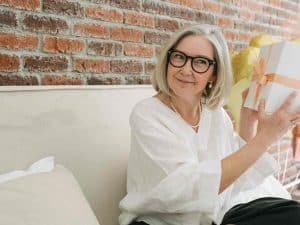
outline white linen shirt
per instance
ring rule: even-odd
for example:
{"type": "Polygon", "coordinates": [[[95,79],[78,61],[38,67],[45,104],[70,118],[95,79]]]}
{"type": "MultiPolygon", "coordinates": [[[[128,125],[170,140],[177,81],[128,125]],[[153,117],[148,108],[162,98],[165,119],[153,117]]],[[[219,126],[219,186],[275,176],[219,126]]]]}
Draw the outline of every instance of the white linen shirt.
{"type": "Polygon", "coordinates": [[[119,218],[120,225],[128,225],[134,220],[141,220],[153,225],[211,225],[212,221],[219,225],[226,211],[236,204],[243,203],[261,197],[272,196],[290,198],[289,194],[277,180],[272,175],[278,168],[277,162],[266,152],[259,160],[222,193],[218,194],[221,177],[221,160],[240,148],[245,143],[239,136],[235,135],[231,121],[223,108],[219,108],[213,111],[203,106],[198,132],[194,131],[183,119],[155,97],[151,97],[139,102],[134,108],[130,116],[131,134],[131,150],[129,158],[127,176],[127,194],[120,203],[121,214],[119,218]]]}

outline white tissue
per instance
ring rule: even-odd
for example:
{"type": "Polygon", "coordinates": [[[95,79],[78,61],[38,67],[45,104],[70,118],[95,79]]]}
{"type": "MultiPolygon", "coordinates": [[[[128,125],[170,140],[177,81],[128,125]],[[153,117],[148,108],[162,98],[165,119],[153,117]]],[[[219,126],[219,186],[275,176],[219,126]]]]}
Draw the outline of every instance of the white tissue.
{"type": "Polygon", "coordinates": [[[26,170],[18,170],[14,171],[4,174],[0,175],[0,183],[2,183],[21,177],[33,174],[45,172],[49,172],[53,170],[54,168],[54,161],[55,161],[53,156],[49,156],[49,157],[44,158],[34,163],[26,170]]]}

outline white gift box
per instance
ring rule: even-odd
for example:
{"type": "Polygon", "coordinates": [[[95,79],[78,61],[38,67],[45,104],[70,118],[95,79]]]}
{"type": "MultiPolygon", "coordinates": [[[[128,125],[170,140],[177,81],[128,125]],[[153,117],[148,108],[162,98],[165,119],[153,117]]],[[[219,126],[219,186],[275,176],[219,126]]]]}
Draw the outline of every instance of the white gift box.
{"type": "MultiPolygon", "coordinates": [[[[300,44],[295,43],[289,41],[285,41],[262,47],[258,60],[253,72],[252,80],[250,84],[248,95],[243,106],[257,110],[259,102],[262,98],[265,99],[265,112],[274,112],[284,101],[290,93],[296,90],[299,92],[300,88],[300,44]]],[[[300,106],[300,93],[291,106],[290,111],[296,107],[300,106]]]]}

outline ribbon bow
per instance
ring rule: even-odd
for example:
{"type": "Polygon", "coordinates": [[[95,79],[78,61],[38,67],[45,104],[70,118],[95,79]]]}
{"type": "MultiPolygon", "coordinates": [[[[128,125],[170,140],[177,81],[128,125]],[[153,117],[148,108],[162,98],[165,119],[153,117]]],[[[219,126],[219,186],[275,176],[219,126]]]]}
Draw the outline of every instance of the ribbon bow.
{"type": "Polygon", "coordinates": [[[266,71],[266,67],[269,56],[266,60],[262,58],[257,61],[253,69],[253,73],[252,80],[256,81],[254,93],[255,93],[254,102],[254,107],[256,108],[257,106],[261,91],[264,86],[268,84],[267,83],[274,80],[274,78],[273,74],[267,74],[266,71]]]}

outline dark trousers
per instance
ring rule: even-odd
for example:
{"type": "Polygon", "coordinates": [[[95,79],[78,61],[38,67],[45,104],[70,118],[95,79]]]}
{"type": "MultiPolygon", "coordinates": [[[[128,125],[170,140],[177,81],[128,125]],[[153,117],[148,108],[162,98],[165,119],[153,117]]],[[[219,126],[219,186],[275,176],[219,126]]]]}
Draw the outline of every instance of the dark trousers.
{"type": "Polygon", "coordinates": [[[150,225],[142,221],[138,222],[139,221],[135,221],[130,224],[131,225],[150,225]]]}
{"type": "Polygon", "coordinates": [[[239,204],[230,209],[224,216],[223,220],[221,225],[233,224],[238,225],[300,225],[300,204],[296,201],[279,198],[267,197],[265,198],[260,198],[244,204],[239,204]]]}
{"type": "MultiPolygon", "coordinates": [[[[265,198],[260,198],[243,204],[239,204],[233,207],[225,214],[221,225],[233,224],[236,225],[300,225],[300,203],[290,200],[279,198],[267,197],[265,198]]],[[[144,222],[134,222],[129,225],[150,225],[144,222]]]]}
{"type": "MultiPolygon", "coordinates": [[[[135,221],[129,225],[150,225],[146,223],[142,221],[143,222],[139,222],[135,221]]],[[[214,223],[211,225],[216,225],[214,223]]]]}

